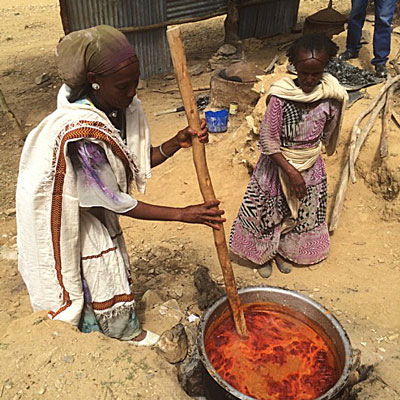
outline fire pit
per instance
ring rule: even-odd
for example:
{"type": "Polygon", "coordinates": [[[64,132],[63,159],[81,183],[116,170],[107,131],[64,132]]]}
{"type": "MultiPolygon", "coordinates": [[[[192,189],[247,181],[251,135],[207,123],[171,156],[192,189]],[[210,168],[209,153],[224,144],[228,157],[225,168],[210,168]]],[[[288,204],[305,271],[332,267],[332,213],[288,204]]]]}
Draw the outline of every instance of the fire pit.
{"type": "Polygon", "coordinates": [[[233,328],[226,297],[221,298],[204,314],[199,325],[199,346],[201,359],[204,369],[204,390],[208,400],[295,399],[330,400],[338,398],[345,387],[352,367],[352,354],[349,339],[340,324],[332,314],[318,303],[305,296],[293,291],[271,287],[255,287],[240,290],[239,294],[243,306],[250,335],[248,341],[240,342],[233,328]],[[253,334],[262,324],[266,334],[253,334]],[[286,338],[288,342],[281,344],[276,342],[277,338],[286,338]],[[324,390],[315,396],[311,394],[315,390],[324,390]],[[318,388],[325,383],[325,389],[318,388]],[[306,394],[307,386],[311,391],[306,394]],[[310,339],[304,339],[308,333],[310,339]]]}

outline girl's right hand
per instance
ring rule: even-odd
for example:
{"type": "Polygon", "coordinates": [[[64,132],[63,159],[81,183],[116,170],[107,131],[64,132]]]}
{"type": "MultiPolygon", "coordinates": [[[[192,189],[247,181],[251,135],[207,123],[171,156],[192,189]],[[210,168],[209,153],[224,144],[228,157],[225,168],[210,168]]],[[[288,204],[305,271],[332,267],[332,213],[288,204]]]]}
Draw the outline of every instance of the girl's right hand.
{"type": "Polygon", "coordinates": [[[217,199],[213,201],[209,201],[202,204],[188,206],[183,208],[182,211],[181,221],[188,223],[197,223],[206,225],[211,227],[214,229],[220,230],[220,224],[226,221],[226,219],[221,217],[224,213],[224,211],[216,208],[220,203],[217,199]]]}
{"type": "Polygon", "coordinates": [[[305,182],[300,172],[295,169],[293,169],[289,175],[288,174],[291,185],[291,187],[294,193],[298,199],[301,199],[306,196],[307,192],[307,190],[305,182]]]}

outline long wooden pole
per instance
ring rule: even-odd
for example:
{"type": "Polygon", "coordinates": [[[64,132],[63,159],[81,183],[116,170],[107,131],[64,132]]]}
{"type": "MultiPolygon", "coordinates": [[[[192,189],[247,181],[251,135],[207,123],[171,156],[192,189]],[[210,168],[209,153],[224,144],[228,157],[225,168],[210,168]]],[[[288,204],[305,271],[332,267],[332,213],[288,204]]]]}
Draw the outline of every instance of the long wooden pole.
{"type": "MultiPolygon", "coordinates": [[[[183,43],[180,34],[180,29],[177,27],[167,31],[167,36],[176,77],[185,109],[187,119],[189,125],[193,130],[200,131],[201,127],[200,119],[187,68],[186,59],[183,43]]],[[[228,299],[232,312],[235,325],[238,335],[242,338],[246,338],[248,335],[246,324],[240,300],[237,290],[233,271],[228,252],[223,225],[222,223],[219,230],[213,229],[214,240],[225,283],[228,299]]],[[[193,158],[199,184],[200,190],[205,201],[211,201],[216,199],[213,188],[207,165],[204,144],[200,143],[197,137],[193,137],[193,158]]]]}

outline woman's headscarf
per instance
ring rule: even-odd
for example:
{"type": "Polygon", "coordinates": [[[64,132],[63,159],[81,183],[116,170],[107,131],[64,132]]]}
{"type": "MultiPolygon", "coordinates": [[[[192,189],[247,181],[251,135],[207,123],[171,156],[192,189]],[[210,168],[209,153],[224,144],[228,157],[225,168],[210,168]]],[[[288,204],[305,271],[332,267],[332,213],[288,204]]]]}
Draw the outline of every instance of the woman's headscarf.
{"type": "Polygon", "coordinates": [[[60,78],[71,88],[78,91],[87,85],[87,72],[92,72],[98,74],[105,74],[111,71],[122,62],[132,57],[136,57],[136,54],[124,34],[111,26],[101,25],[87,29],[73,32],[64,37],[57,46],[55,54],[56,64],[60,78]]]}

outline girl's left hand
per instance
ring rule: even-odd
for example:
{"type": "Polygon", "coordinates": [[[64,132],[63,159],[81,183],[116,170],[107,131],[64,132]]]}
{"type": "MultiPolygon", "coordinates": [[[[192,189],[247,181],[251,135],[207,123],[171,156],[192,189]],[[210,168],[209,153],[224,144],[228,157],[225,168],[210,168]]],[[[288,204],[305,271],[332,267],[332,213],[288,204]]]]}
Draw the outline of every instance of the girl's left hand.
{"type": "Polygon", "coordinates": [[[206,125],[206,122],[203,118],[201,121],[201,131],[197,132],[198,131],[195,131],[189,127],[187,127],[177,133],[176,138],[176,139],[178,143],[181,148],[187,148],[191,146],[192,144],[192,137],[194,136],[198,136],[200,142],[203,143],[208,143],[209,139],[208,133],[208,129],[206,125]]]}

